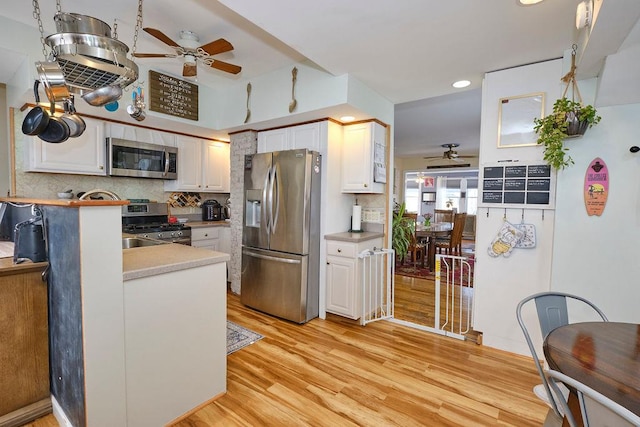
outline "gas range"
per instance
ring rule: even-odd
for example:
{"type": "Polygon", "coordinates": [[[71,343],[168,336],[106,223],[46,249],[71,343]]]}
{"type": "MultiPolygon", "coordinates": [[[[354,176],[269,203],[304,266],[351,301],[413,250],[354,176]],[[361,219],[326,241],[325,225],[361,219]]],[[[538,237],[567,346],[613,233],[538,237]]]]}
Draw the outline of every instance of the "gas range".
{"type": "Polygon", "coordinates": [[[188,245],[191,245],[191,227],[183,224],[172,224],[168,223],[168,208],[165,203],[132,203],[122,207],[122,231],[126,233],[139,235],[140,237],[144,237],[188,245]]]}

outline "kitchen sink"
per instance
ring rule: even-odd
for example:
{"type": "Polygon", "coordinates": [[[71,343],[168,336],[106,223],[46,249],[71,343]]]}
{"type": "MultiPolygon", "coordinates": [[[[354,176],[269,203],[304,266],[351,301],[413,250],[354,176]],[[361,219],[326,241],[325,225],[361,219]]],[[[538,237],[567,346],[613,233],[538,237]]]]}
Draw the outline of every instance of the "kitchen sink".
{"type": "Polygon", "coordinates": [[[138,237],[124,237],[122,240],[122,248],[125,249],[140,247],[144,247],[151,246],[166,244],[170,243],[170,242],[138,237]]]}

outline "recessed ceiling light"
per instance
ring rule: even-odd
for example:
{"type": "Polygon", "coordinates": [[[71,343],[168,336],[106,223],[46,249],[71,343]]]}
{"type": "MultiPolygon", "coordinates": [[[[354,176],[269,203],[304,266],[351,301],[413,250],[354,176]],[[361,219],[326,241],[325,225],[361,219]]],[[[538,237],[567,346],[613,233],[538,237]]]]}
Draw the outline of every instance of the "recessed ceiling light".
{"type": "Polygon", "coordinates": [[[461,80],[453,83],[452,86],[455,88],[464,88],[470,85],[472,83],[468,80],[461,80]]]}
{"type": "Polygon", "coordinates": [[[350,122],[355,120],[355,117],[353,116],[343,116],[339,119],[343,122],[350,122]]]}
{"type": "Polygon", "coordinates": [[[544,0],[517,0],[518,5],[527,6],[533,5],[539,3],[544,0]]]}

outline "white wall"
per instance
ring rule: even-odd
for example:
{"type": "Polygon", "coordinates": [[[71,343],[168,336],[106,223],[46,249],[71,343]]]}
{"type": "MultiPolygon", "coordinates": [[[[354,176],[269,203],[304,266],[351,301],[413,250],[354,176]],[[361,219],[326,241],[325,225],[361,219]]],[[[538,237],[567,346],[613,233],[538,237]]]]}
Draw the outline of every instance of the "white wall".
{"type": "MultiPolygon", "coordinates": [[[[488,219],[486,207],[479,209],[478,217],[476,277],[475,328],[483,332],[485,345],[527,355],[529,353],[515,318],[515,307],[522,298],[535,292],[554,290],[578,294],[587,298],[603,309],[611,320],[640,323],[636,302],[640,296],[637,280],[640,275],[638,240],[640,234],[640,155],[628,152],[631,145],[638,145],[640,104],[617,105],[608,97],[609,106],[597,108],[602,118],[601,123],[588,131],[584,137],[568,141],[567,146],[575,164],[557,174],[556,201],[555,211],[545,210],[543,220],[540,212],[525,210],[525,221],[537,225],[538,247],[530,250],[516,249],[509,258],[490,258],[485,252],[503,220],[504,209],[490,209],[488,219]],[[602,217],[588,216],[585,209],[583,191],[584,179],[587,167],[596,156],[606,161],[610,174],[609,198],[602,217]]],[[[560,77],[566,72],[568,61],[563,61],[564,69],[559,69],[560,60],[487,74],[484,85],[482,119],[481,164],[507,158],[526,160],[541,160],[542,147],[497,149],[495,143],[497,132],[497,99],[504,96],[540,91],[547,91],[547,113],[553,102],[561,93],[560,77]]],[[[578,81],[584,103],[597,104],[597,79],[578,81]]],[[[512,222],[520,222],[521,210],[507,209],[507,218],[512,222]]],[[[576,320],[587,320],[586,314],[578,313],[576,320]]],[[[535,313],[527,312],[526,317],[535,322],[535,313]]],[[[609,68],[604,73],[615,74],[618,70],[609,68]]]]}
{"type": "Polygon", "coordinates": [[[602,122],[588,131],[582,139],[571,142],[571,154],[576,164],[565,170],[558,179],[556,229],[554,239],[551,289],[583,295],[598,305],[612,321],[640,323],[640,312],[636,304],[640,299],[640,264],[639,259],[640,249],[640,153],[630,153],[629,148],[634,145],[640,145],[640,103],[597,108],[602,122]],[[597,157],[603,158],[609,170],[609,196],[602,216],[588,216],[585,209],[582,189],[586,170],[590,162],[597,157]]]}
{"type": "MultiPolygon", "coordinates": [[[[514,249],[510,257],[491,258],[486,251],[504,222],[505,209],[498,207],[493,208],[478,208],[477,218],[475,275],[474,286],[474,329],[483,332],[483,341],[485,345],[523,354],[530,354],[516,320],[515,309],[518,302],[526,296],[541,291],[549,290],[551,273],[552,249],[554,234],[554,210],[543,211],[538,209],[524,209],[524,221],[536,227],[537,246],[533,249],[514,249]]],[[[542,162],[543,151],[541,146],[497,148],[499,98],[542,92],[546,93],[545,111],[551,111],[553,102],[561,93],[562,59],[527,66],[519,67],[487,74],[483,84],[480,159],[480,169],[485,164],[503,160],[542,162]]],[[[506,220],[515,224],[522,222],[523,209],[506,209],[506,220]]]]}

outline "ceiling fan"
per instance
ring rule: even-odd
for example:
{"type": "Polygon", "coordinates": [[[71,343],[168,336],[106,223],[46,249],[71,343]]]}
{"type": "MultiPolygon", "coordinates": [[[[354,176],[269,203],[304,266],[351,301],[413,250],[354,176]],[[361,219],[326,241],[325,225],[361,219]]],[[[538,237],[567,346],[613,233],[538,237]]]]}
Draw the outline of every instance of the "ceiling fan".
{"type": "Polygon", "coordinates": [[[473,156],[459,156],[458,152],[453,149],[460,145],[452,142],[448,144],[442,144],[441,146],[447,149],[442,156],[428,156],[422,158],[429,160],[433,159],[444,160],[450,160],[456,162],[463,162],[462,158],[473,158],[473,156]]]}
{"type": "Polygon", "coordinates": [[[197,34],[188,30],[184,30],[180,31],[180,38],[177,43],[159,30],[153,28],[145,27],[144,31],[176,50],[174,54],[135,53],[134,56],[138,58],[184,58],[183,71],[183,77],[197,77],[197,62],[199,61],[210,67],[233,74],[238,74],[242,67],[214,59],[212,56],[233,50],[232,44],[226,40],[222,38],[203,45],[199,45],[199,38],[197,34]]]}

